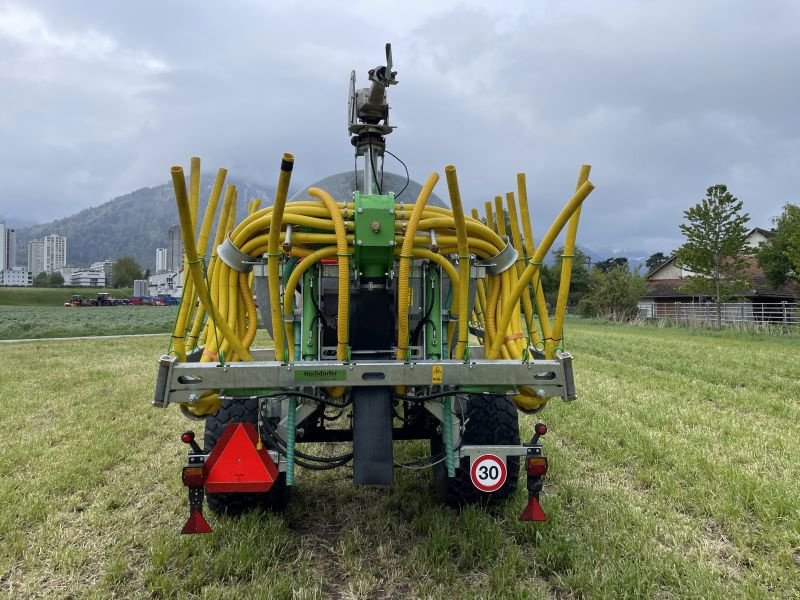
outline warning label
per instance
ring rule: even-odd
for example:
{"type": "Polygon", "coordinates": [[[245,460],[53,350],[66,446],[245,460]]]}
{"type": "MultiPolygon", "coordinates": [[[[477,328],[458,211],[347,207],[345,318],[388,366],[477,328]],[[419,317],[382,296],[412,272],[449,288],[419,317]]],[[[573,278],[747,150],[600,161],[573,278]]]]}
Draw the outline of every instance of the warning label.
{"type": "Polygon", "coordinates": [[[432,373],[431,384],[443,384],[443,365],[434,365],[432,368],[432,373]]]}

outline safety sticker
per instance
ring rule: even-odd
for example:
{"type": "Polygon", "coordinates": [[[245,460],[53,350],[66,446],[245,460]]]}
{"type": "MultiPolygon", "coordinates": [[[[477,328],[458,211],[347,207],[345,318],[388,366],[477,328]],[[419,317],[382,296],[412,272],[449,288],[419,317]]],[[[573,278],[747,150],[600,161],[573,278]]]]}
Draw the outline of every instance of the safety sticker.
{"type": "Polygon", "coordinates": [[[443,384],[443,365],[434,365],[432,368],[432,375],[431,384],[443,384]]]}

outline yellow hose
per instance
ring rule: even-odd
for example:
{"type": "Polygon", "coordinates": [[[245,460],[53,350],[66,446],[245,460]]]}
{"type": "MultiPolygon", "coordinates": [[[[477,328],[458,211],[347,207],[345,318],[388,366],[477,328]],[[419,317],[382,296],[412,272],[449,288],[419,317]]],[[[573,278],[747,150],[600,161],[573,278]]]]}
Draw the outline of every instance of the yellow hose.
{"type": "MultiPolygon", "coordinates": [[[[207,278],[212,281],[213,288],[213,279],[217,258],[217,248],[222,242],[224,238],[224,233],[228,218],[230,205],[233,200],[235,190],[233,186],[229,185],[226,191],[225,197],[218,221],[217,228],[207,271],[207,278]]],[[[203,326],[203,320],[207,313],[205,305],[201,302],[197,312],[193,326],[189,338],[189,344],[192,345],[196,342],[198,346],[205,346],[211,324],[210,321],[205,324],[204,336],[200,337],[200,331],[203,326]]]]}
{"type": "MultiPolygon", "coordinates": [[[[516,205],[513,193],[507,193],[506,196],[510,220],[513,245],[518,254],[518,258],[515,265],[515,269],[517,273],[517,279],[521,276],[524,268],[524,250],[521,237],[517,212],[516,205]]],[[[538,334],[534,322],[533,306],[530,295],[526,291],[522,296],[523,309],[525,317],[525,323],[528,334],[533,342],[534,346],[538,346],[540,342],[538,334]]]]}
{"type": "MultiPolygon", "coordinates": [[[[520,203],[520,213],[523,229],[525,251],[525,255],[529,260],[533,258],[535,251],[535,245],[528,205],[527,192],[526,177],[524,173],[519,173],[517,176],[518,195],[520,203]]],[[[539,273],[533,283],[534,299],[539,320],[542,337],[546,340],[552,339],[552,331],[543,290],[541,284],[541,277],[539,273]]],[[[544,346],[540,349],[545,350],[544,346]]]]}
{"type": "Polygon", "coordinates": [[[492,207],[492,203],[487,201],[484,205],[485,209],[486,219],[486,226],[492,231],[496,231],[496,227],[495,227],[492,207]]]}
{"type": "MultiPolygon", "coordinates": [[[[296,265],[287,281],[284,291],[284,297],[283,310],[284,314],[287,318],[293,314],[295,290],[303,274],[322,259],[337,255],[338,248],[335,246],[318,249],[307,256],[296,265]]],[[[291,323],[286,327],[287,345],[289,349],[294,348],[294,329],[291,323]]]]}
{"type": "MultiPolygon", "coordinates": [[[[543,343],[550,357],[562,334],[570,271],[581,204],[594,187],[588,180],[588,167],[582,167],[577,190],[536,247],[533,239],[524,174],[517,176],[519,205],[512,192],[486,203],[485,225],[474,208],[470,217],[464,214],[456,170],[452,165],[445,168],[451,209],[426,204],[439,175],[430,176],[413,206],[395,203],[394,255],[398,266],[397,293],[397,360],[407,360],[411,272],[414,259],[439,265],[449,279],[453,295],[450,311],[456,319],[450,321],[446,338],[454,359],[463,360],[466,354],[470,322],[475,322],[485,331],[482,339],[488,359],[522,360],[527,346],[523,333],[526,329],[534,346],[543,343]],[[555,321],[551,327],[538,278],[540,265],[558,234],[569,223],[555,321]],[[476,281],[475,303],[469,307],[471,255],[485,261],[498,255],[509,242],[521,257],[512,268],[476,281]],[[458,268],[446,257],[458,255],[458,268]],[[529,292],[532,281],[536,281],[532,300],[529,292]]],[[[203,347],[202,361],[253,360],[249,350],[257,333],[258,319],[252,293],[253,274],[239,272],[218,259],[216,249],[228,235],[232,244],[248,257],[266,256],[276,360],[292,361],[294,344],[294,294],[304,274],[323,258],[338,257],[337,361],[349,361],[349,336],[350,258],[354,244],[354,203],[336,202],[325,190],[310,188],[309,199],[286,203],[293,159],[288,153],[283,158],[274,206],[261,208],[258,198],[247,203],[247,216],[237,225],[235,214],[238,193],[234,185],[227,188],[206,274],[201,267],[227,172],[219,170],[201,225],[198,214],[200,159],[192,159],[189,194],[182,169],[174,166],[172,173],[185,247],[186,281],[184,303],[176,320],[174,350],[180,360],[185,360],[188,348],[203,347]],[[282,253],[302,258],[289,274],[282,298],[278,267],[282,253]],[[288,225],[293,229],[288,243],[288,225]]],[[[531,386],[522,386],[513,399],[521,410],[536,410],[546,402],[531,386]]],[[[219,406],[219,395],[210,391],[185,408],[197,415],[212,414],[219,406]]],[[[328,391],[337,398],[348,390],[340,386],[328,391]]]]}
{"type": "MultiPolygon", "coordinates": [[[[206,253],[209,234],[213,224],[213,220],[227,173],[227,169],[219,169],[209,198],[199,236],[197,249],[199,257],[204,257],[206,253]]],[[[187,347],[194,349],[194,345],[197,339],[205,312],[203,305],[201,303],[196,310],[193,322],[186,343],[187,347]]],[[[190,313],[195,303],[193,296],[189,309],[190,313]]]]}
{"type": "MultiPolygon", "coordinates": [[[[552,355],[554,350],[561,341],[568,299],[578,226],[581,209],[579,205],[568,222],[564,253],[562,259],[559,289],[558,293],[552,337],[549,344],[548,354],[552,355]]],[[[582,164],[576,185],[576,190],[580,188],[589,178],[591,166],[582,164]]]]}
{"type": "Polygon", "coordinates": [[[468,342],[468,322],[470,317],[468,305],[470,270],[471,266],[467,234],[467,227],[464,216],[456,170],[452,164],[445,167],[445,171],[458,241],[459,279],[458,296],[457,294],[459,316],[456,342],[456,346],[453,355],[454,359],[458,360],[463,359],[468,342]]]}
{"type": "Polygon", "coordinates": [[[408,348],[409,294],[410,271],[412,258],[412,250],[417,227],[429,197],[439,178],[438,173],[432,173],[420,191],[408,224],[399,258],[398,295],[397,348],[396,360],[405,360],[408,348]]]}
{"type": "MultiPolygon", "coordinates": [[[[337,238],[338,288],[337,333],[337,360],[344,361],[348,359],[349,322],[349,256],[345,230],[340,210],[331,196],[322,189],[313,187],[308,190],[309,195],[322,201],[328,209],[333,220],[337,238]]],[[[339,397],[345,393],[345,387],[336,387],[328,392],[333,397],[339,397]]]]}
{"type": "MultiPolygon", "coordinates": [[[[594,189],[594,185],[587,181],[579,189],[562,210],[549,229],[514,288],[511,292],[510,296],[503,306],[501,319],[497,329],[501,332],[505,331],[512,317],[515,304],[532,279],[538,272],[543,259],[567,221],[590,193],[594,189]]],[[[498,336],[493,342],[487,358],[492,359],[499,355],[503,339],[498,336]]]]}
{"type": "Polygon", "coordinates": [[[272,212],[272,220],[269,231],[269,238],[267,258],[268,264],[268,281],[272,322],[275,357],[278,361],[286,360],[284,345],[284,325],[282,321],[280,298],[279,251],[279,238],[281,223],[294,161],[293,155],[285,152],[282,159],[278,184],[272,212]]]}
{"type": "Polygon", "coordinates": [[[209,292],[203,277],[202,270],[198,258],[192,231],[191,217],[184,176],[182,167],[174,166],[171,171],[183,236],[184,247],[192,278],[195,286],[201,299],[210,310],[217,327],[221,330],[222,334],[229,342],[241,360],[251,361],[253,356],[245,349],[236,337],[227,322],[223,320],[219,312],[210,300],[209,292]]]}

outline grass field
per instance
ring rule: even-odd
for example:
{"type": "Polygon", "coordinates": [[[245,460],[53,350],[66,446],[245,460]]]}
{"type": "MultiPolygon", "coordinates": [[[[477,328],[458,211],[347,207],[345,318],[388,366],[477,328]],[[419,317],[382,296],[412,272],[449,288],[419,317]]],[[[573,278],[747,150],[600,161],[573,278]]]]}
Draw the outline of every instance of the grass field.
{"type": "MultiPolygon", "coordinates": [[[[568,348],[574,352],[579,401],[567,404],[554,400],[539,417],[551,428],[545,440],[552,465],[542,503],[551,520],[544,524],[518,523],[524,491],[491,515],[473,508],[459,513],[438,506],[425,471],[400,471],[394,490],[353,488],[347,469],[318,474],[300,469],[291,506],[286,516],[253,513],[239,520],[211,517],[214,535],[178,536],[187,512],[178,474],[186,453],[177,436],[190,425],[177,411],[150,408],[157,356],[164,351],[169,337],[9,344],[3,347],[0,476],[0,587],[9,597],[302,598],[796,598],[800,596],[800,348],[799,339],[575,323],[568,329],[568,348]]],[[[405,455],[423,451],[423,444],[402,447],[405,455]]],[[[529,434],[535,419],[524,418],[523,432],[529,434]]]]}
{"type": "Polygon", "coordinates": [[[152,333],[161,333],[171,331],[177,315],[177,307],[120,306],[114,307],[70,307],[20,306],[0,306],[0,340],[60,337],[93,336],[152,333]]]}
{"type": "Polygon", "coordinates": [[[73,294],[78,294],[88,298],[96,298],[99,292],[109,292],[113,297],[122,298],[127,298],[131,296],[132,288],[110,289],[86,288],[45,288],[23,287],[18,288],[0,287],[0,306],[62,306],[64,302],[68,302],[73,294]]]}

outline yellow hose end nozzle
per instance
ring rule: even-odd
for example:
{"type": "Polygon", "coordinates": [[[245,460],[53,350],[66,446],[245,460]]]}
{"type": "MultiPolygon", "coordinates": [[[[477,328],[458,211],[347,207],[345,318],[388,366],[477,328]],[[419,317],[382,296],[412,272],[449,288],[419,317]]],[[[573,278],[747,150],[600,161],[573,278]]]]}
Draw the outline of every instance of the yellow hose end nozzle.
{"type": "Polygon", "coordinates": [[[202,395],[198,401],[190,405],[188,404],[181,404],[188,412],[197,417],[203,417],[215,414],[219,409],[221,405],[221,401],[218,394],[215,392],[207,392],[202,395]]]}
{"type": "Polygon", "coordinates": [[[539,396],[530,388],[522,387],[519,394],[513,396],[513,400],[516,406],[522,411],[527,414],[532,414],[537,412],[544,408],[549,398],[539,396]]]}

